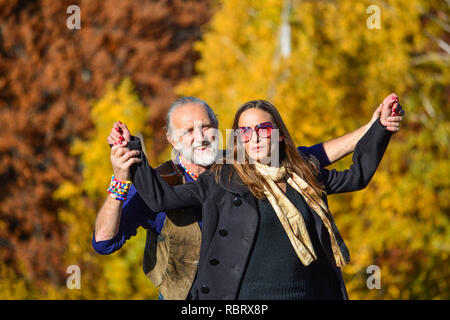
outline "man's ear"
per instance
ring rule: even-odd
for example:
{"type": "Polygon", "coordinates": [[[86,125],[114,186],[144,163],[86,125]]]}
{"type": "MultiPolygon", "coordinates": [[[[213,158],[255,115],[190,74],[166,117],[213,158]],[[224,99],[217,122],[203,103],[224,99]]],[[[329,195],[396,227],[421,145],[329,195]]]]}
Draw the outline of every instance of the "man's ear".
{"type": "Polygon", "coordinates": [[[171,135],[167,134],[166,133],[166,137],[169,142],[173,147],[174,149],[177,145],[177,143],[172,139],[171,135]]]}

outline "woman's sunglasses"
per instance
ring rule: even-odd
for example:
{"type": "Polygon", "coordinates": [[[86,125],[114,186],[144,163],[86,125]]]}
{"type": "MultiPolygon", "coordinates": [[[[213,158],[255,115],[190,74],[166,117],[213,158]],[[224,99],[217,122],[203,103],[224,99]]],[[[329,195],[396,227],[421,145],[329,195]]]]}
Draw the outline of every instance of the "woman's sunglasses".
{"type": "Polygon", "coordinates": [[[275,129],[274,125],[270,122],[264,122],[257,125],[256,125],[254,129],[250,127],[238,127],[238,133],[240,140],[244,143],[245,143],[251,140],[253,133],[254,130],[260,138],[267,138],[271,137],[272,133],[272,130],[275,129]]]}

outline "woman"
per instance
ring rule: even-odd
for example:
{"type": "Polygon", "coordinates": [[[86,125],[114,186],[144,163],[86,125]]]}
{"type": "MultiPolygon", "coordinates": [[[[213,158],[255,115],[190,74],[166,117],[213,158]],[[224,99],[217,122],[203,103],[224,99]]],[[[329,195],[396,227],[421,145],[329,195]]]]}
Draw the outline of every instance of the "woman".
{"type": "Polygon", "coordinates": [[[352,165],[349,170],[341,171],[321,169],[312,157],[299,154],[289,133],[276,108],[267,101],[258,100],[249,102],[240,107],[235,116],[233,128],[239,139],[233,141],[233,156],[223,164],[216,164],[193,183],[171,187],[150,167],[142,152],[132,182],[148,206],[155,212],[194,206],[202,206],[203,217],[202,240],[197,276],[191,289],[190,299],[348,299],[340,268],[349,262],[349,253],[328,209],[326,195],[362,189],[369,183],[383,155],[392,134],[377,119],[355,147],[352,165]],[[245,149],[243,161],[238,157],[240,148],[245,149]],[[278,158],[279,164],[275,163],[263,164],[278,158]]]}

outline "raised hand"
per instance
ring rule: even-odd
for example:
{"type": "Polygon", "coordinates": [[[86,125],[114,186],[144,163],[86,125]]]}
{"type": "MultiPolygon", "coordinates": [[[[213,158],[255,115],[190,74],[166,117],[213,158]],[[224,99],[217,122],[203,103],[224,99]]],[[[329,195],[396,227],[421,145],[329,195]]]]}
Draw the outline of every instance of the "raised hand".
{"type": "Polygon", "coordinates": [[[118,180],[129,180],[130,176],[130,167],[135,163],[139,163],[142,161],[139,157],[140,152],[137,150],[130,150],[125,147],[115,144],[111,149],[111,161],[113,169],[114,175],[118,180]]]}
{"type": "Polygon", "coordinates": [[[380,117],[380,121],[382,125],[386,127],[386,129],[394,133],[399,131],[400,127],[400,123],[402,122],[405,112],[399,103],[399,97],[394,93],[392,93],[384,99],[382,104],[377,108],[377,112],[381,106],[380,117]]]}

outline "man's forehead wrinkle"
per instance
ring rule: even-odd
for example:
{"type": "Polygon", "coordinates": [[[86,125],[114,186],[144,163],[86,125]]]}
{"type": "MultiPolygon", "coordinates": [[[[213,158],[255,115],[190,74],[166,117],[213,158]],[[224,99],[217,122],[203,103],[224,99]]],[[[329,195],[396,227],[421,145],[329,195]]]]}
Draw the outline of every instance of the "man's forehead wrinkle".
{"type": "Polygon", "coordinates": [[[192,130],[195,126],[204,125],[211,125],[211,120],[208,114],[205,109],[202,105],[185,105],[175,110],[172,116],[172,123],[175,130],[192,130]]]}

